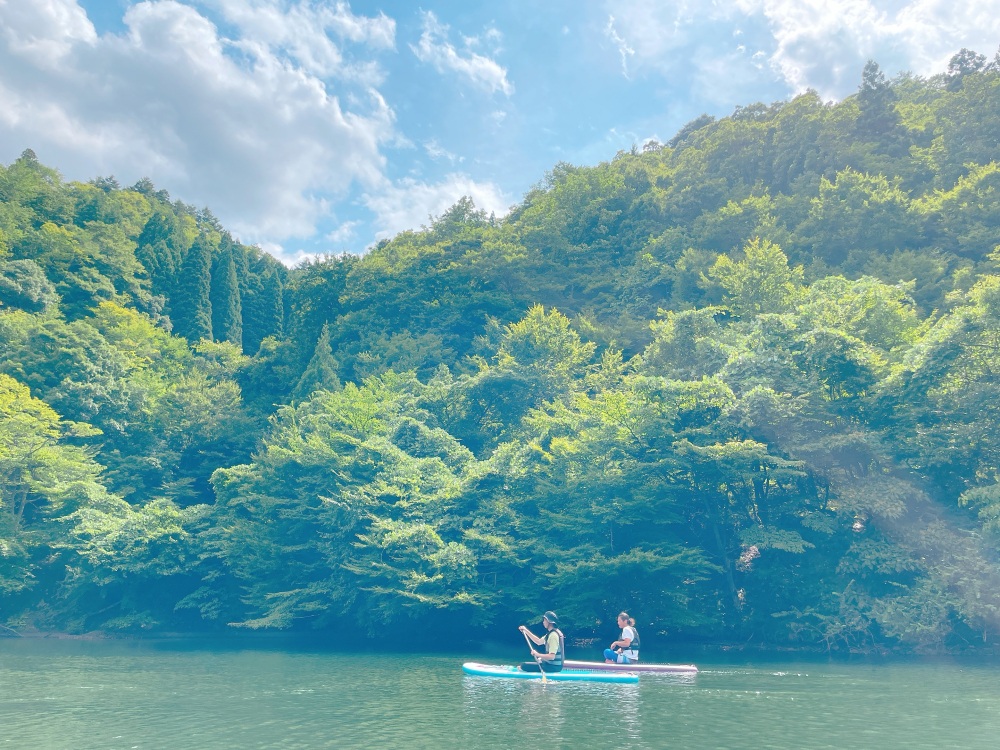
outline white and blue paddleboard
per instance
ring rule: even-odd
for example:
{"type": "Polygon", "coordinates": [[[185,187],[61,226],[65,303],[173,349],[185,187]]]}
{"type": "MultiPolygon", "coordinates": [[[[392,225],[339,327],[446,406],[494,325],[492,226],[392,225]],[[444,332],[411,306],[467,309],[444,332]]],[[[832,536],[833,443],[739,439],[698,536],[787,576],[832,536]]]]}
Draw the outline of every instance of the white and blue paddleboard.
{"type": "MultiPolygon", "coordinates": [[[[547,681],[576,681],[629,684],[638,682],[638,675],[633,673],[619,672],[564,669],[559,672],[548,672],[544,675],[547,681]]],[[[472,662],[467,662],[462,665],[463,672],[470,675],[486,677],[520,679],[542,679],[542,673],[521,671],[517,666],[502,665],[491,665],[472,662]]]]}
{"type": "Polygon", "coordinates": [[[677,674],[698,673],[698,667],[692,664],[660,664],[639,662],[625,663],[612,663],[570,660],[565,660],[563,669],[576,669],[598,671],[648,673],[670,673],[677,674]]]}

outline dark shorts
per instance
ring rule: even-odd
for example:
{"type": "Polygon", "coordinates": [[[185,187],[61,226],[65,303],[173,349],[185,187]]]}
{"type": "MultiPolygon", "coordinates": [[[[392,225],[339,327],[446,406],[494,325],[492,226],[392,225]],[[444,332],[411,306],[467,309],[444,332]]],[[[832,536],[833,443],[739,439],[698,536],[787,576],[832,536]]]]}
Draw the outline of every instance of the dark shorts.
{"type": "Polygon", "coordinates": [[[527,672],[538,672],[543,671],[547,673],[552,673],[562,671],[562,664],[553,665],[546,661],[541,661],[542,667],[540,668],[538,663],[534,661],[529,662],[524,662],[519,665],[519,670],[527,672]]]}

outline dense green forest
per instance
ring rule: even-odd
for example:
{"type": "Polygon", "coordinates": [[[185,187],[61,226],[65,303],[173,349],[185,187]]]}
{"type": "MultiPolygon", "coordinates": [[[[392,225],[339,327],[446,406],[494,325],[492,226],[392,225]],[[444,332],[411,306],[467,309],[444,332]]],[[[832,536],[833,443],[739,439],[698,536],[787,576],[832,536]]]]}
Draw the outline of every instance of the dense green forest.
{"type": "Polygon", "coordinates": [[[665,144],[650,143],[595,166],[556,165],[507,216],[496,220],[465,198],[429,225],[383,242],[363,256],[331,256],[289,268],[231,236],[209,212],[179,203],[147,180],[123,188],[111,177],[69,184],[28,150],[0,173],[0,621],[6,631],[186,632],[265,628],[338,633],[358,629],[393,640],[418,632],[509,637],[514,623],[552,607],[570,638],[604,633],[622,607],[634,613],[648,647],[683,641],[746,643],[838,650],[942,651],[996,647],[1000,632],[1000,62],[963,49],[939,76],[886,78],[874,61],[865,66],[857,95],[829,104],[810,91],[784,103],[745,105],[726,118],[698,117],[665,144]]]}

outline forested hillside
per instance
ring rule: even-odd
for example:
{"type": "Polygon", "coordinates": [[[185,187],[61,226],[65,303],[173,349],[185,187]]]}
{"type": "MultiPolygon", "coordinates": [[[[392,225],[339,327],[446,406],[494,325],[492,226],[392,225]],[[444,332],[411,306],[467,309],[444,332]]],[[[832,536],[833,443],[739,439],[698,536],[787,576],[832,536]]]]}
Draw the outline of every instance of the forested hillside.
{"type": "Polygon", "coordinates": [[[595,166],[558,165],[504,218],[489,217],[466,198],[426,226],[381,243],[364,256],[331,256],[290,269],[232,237],[210,213],[174,201],[146,180],[127,188],[110,178],[70,184],[28,151],[0,171],[0,620],[8,631],[184,632],[238,628],[349,631],[360,626],[382,638],[423,631],[506,636],[525,615],[555,608],[569,638],[598,634],[623,607],[635,615],[648,648],[683,640],[868,650],[930,651],[995,648],[1000,635],[1000,64],[963,49],[939,77],[886,79],[874,62],[865,67],[857,95],[833,104],[809,92],[787,102],[741,106],[729,118],[693,120],[666,144],[650,143],[595,166]]]}

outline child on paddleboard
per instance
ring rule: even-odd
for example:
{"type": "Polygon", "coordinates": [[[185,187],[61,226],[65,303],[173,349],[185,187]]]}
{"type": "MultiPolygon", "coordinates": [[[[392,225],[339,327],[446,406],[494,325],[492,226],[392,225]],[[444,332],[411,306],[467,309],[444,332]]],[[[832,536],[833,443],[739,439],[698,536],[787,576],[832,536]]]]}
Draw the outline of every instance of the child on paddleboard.
{"type": "Polygon", "coordinates": [[[536,636],[524,625],[519,626],[519,629],[528,641],[542,647],[541,651],[531,648],[531,654],[535,661],[522,663],[519,667],[522,671],[538,672],[543,671],[547,673],[558,672],[562,670],[564,657],[564,635],[557,627],[557,615],[550,610],[544,613],[542,617],[542,624],[546,631],[543,637],[536,636]]]}

